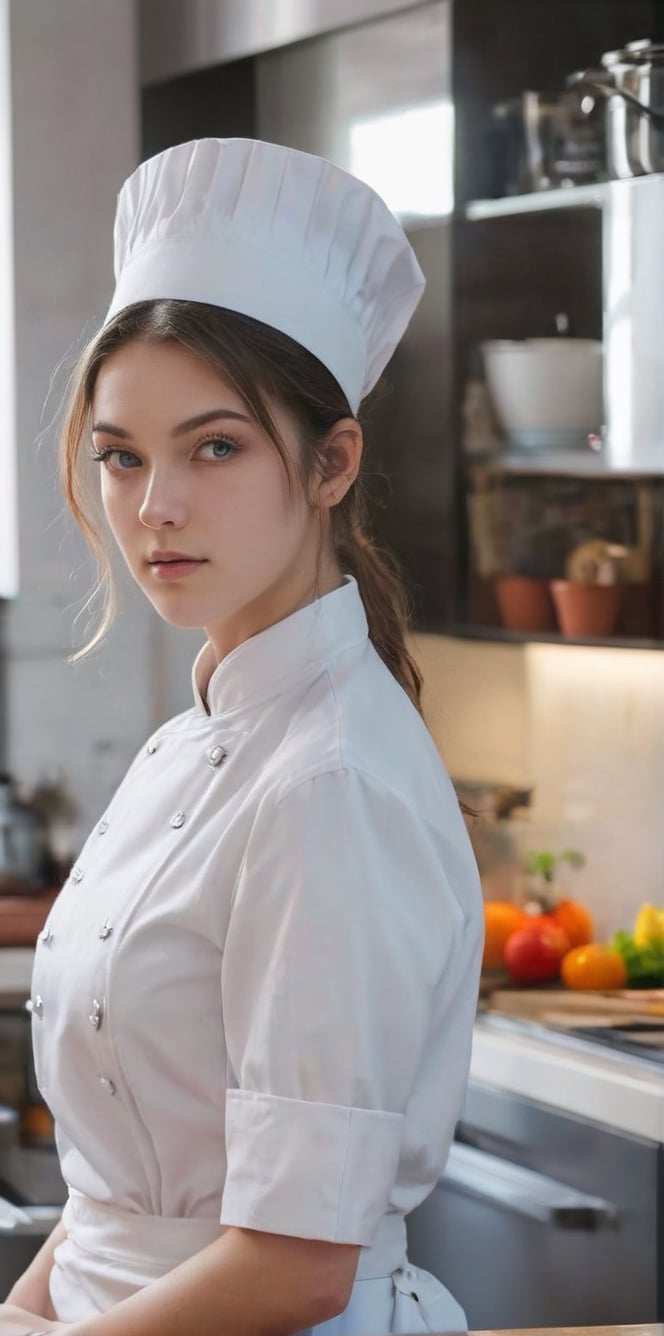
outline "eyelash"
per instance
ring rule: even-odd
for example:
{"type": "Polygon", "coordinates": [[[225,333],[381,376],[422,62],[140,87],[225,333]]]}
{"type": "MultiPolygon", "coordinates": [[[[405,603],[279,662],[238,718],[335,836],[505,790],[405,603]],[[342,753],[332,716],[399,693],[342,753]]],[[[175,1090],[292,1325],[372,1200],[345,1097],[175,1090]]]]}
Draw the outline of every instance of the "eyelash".
{"type": "MultiPolygon", "coordinates": [[[[229,437],[213,434],[200,440],[195,447],[194,454],[207,444],[221,444],[228,447],[228,453],[215,459],[203,461],[207,462],[222,462],[238,453],[241,447],[229,437]]],[[[120,447],[106,447],[100,450],[92,449],[90,456],[93,461],[100,464],[109,464],[111,457],[119,455],[126,455],[138,460],[134,452],[120,447]]],[[[126,468],[115,468],[119,472],[127,472],[132,471],[133,466],[126,468]]]]}

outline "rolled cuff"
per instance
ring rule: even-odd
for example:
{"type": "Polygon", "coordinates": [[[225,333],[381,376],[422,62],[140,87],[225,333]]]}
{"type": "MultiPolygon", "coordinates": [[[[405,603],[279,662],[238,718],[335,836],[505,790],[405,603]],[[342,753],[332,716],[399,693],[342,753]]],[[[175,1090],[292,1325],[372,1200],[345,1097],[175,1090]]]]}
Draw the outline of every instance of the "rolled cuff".
{"type": "Polygon", "coordinates": [[[314,1239],[370,1246],[379,1222],[387,1210],[398,1167],[403,1121],[401,1114],[283,1098],[239,1089],[227,1091],[226,1112],[227,1175],[222,1201],[221,1224],[314,1239]]]}

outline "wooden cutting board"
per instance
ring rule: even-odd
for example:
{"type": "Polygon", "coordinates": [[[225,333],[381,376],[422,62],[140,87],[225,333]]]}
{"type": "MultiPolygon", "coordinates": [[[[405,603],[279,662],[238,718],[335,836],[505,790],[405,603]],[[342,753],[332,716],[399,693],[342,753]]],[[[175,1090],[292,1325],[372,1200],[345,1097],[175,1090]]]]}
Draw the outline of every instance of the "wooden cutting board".
{"type": "Polygon", "coordinates": [[[534,989],[497,989],[491,995],[486,1009],[490,1012],[546,1023],[574,1027],[598,1024],[606,1025],[651,1022],[661,1025],[664,1014],[664,989],[648,990],[596,990],[534,989]]]}

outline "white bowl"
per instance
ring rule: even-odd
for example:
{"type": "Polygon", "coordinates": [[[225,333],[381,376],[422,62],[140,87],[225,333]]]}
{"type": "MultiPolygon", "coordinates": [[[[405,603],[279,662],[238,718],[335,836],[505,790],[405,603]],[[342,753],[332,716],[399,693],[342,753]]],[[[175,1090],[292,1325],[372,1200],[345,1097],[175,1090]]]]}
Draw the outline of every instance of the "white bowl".
{"type": "Polygon", "coordinates": [[[589,433],[599,432],[603,419],[603,347],[598,341],[560,337],[555,339],[534,339],[522,341],[497,340],[485,342],[482,346],[488,386],[497,417],[507,435],[517,447],[524,449],[551,448],[567,440],[567,449],[583,446],[589,433]]]}

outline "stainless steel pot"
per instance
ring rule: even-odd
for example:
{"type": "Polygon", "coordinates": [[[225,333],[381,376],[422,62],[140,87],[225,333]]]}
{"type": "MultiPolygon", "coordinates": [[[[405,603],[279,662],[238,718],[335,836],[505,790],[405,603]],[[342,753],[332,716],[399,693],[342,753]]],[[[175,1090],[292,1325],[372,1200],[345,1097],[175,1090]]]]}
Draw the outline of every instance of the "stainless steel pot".
{"type": "Polygon", "coordinates": [[[49,869],[47,832],[44,820],[36,810],[20,799],[10,775],[2,773],[0,777],[0,893],[38,892],[43,886],[49,869]]]}
{"type": "Polygon", "coordinates": [[[588,109],[592,109],[596,94],[606,99],[607,156],[610,177],[625,179],[664,171],[664,45],[642,40],[629,43],[623,50],[604,53],[602,60],[602,69],[577,72],[568,79],[569,86],[588,89],[588,109]]]}

